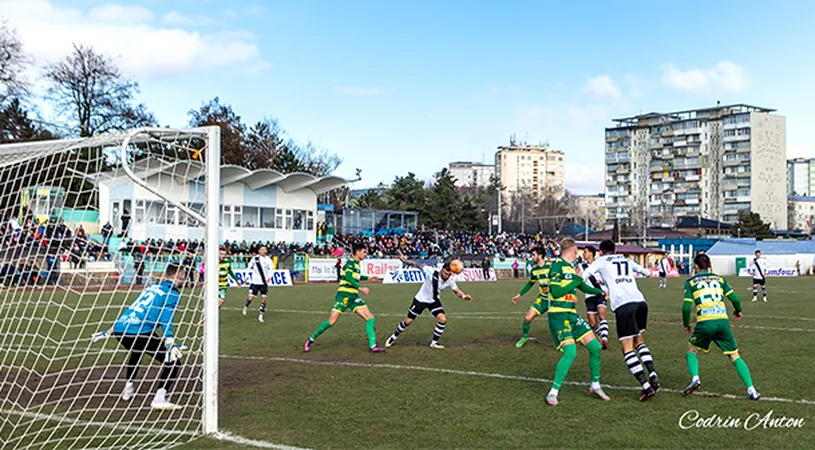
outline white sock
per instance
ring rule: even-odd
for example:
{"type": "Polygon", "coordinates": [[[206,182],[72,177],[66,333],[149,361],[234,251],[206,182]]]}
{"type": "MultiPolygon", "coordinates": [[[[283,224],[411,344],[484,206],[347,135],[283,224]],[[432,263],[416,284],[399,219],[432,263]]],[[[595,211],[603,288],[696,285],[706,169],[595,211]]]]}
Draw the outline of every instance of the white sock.
{"type": "Polygon", "coordinates": [[[551,388],[547,396],[548,397],[557,397],[559,392],[559,389],[551,388]]]}
{"type": "Polygon", "coordinates": [[[649,382],[646,382],[642,385],[643,389],[647,389],[651,388],[651,386],[649,382]]]}
{"type": "Polygon", "coordinates": [[[754,386],[752,386],[747,389],[748,394],[749,394],[753,395],[757,393],[757,391],[754,386]]]}
{"type": "Polygon", "coordinates": [[[695,376],[692,378],[692,382],[696,382],[701,380],[700,379],[699,376],[695,376]]]}
{"type": "Polygon", "coordinates": [[[601,389],[601,386],[599,382],[593,381],[592,380],[590,388],[593,390],[601,389]]]}
{"type": "Polygon", "coordinates": [[[166,391],[164,388],[160,388],[156,393],[155,395],[154,402],[160,403],[161,402],[165,402],[166,398],[166,391]]]}

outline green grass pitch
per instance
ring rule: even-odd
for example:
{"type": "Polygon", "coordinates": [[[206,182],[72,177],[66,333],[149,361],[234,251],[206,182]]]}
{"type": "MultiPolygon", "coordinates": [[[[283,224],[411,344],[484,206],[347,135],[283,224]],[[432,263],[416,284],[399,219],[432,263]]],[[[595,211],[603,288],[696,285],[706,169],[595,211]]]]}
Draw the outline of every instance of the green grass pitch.
{"type": "MultiPolygon", "coordinates": [[[[335,294],[333,285],[306,285],[272,290],[265,324],[257,323],[255,302],[248,317],[240,316],[246,289],[232,289],[221,313],[220,427],[245,437],[282,444],[315,448],[660,448],[671,447],[696,448],[815,448],[815,360],[812,356],[815,326],[815,278],[769,280],[769,303],[750,303],[749,280],[732,278],[731,282],[745,304],[744,320],[731,322],[742,354],[764,399],[758,402],[747,401],[744,387],[729,361],[715,347],[701,359],[702,392],[685,399],[678,392],[690,382],[685,363],[686,340],[681,323],[682,279],[670,279],[668,289],[657,289],[656,279],[639,281],[649,303],[648,343],[664,388],[649,402],[638,403],[638,385],[624,364],[611,319],[611,346],[602,355],[602,381],[613,400],[605,403],[587,396],[587,385],[564,384],[558,408],[543,403],[559,356],[552,346],[545,318],[534,321],[531,334],[535,338],[522,349],[514,348],[522,318],[535,296],[531,291],[515,306],[510,301],[524,280],[460,285],[476,299],[470,304],[445,291],[442,299],[449,316],[441,351],[428,348],[434,322],[427,314],[416,321],[384,355],[368,354],[362,319],[347,313],[317,341],[311,353],[304,354],[301,347],[308,336],[327,316],[335,294]],[[694,409],[702,419],[714,415],[744,419],[754,413],[805,419],[803,428],[783,429],[706,428],[685,430],[679,427],[680,416],[694,409]]],[[[402,318],[418,285],[370,285],[371,294],[365,299],[377,317],[376,326],[380,346],[402,318]]],[[[566,381],[583,383],[589,380],[586,350],[581,348],[566,381]]],[[[187,448],[235,448],[234,444],[199,439],[187,448]]],[[[578,312],[586,311],[580,301],[578,312]]]]}
{"type": "MultiPolygon", "coordinates": [[[[220,428],[256,441],[309,448],[668,448],[815,448],[815,360],[811,353],[815,328],[815,278],[769,280],[769,303],[750,303],[749,280],[734,278],[730,280],[745,305],[745,319],[731,322],[741,351],[764,398],[757,403],[746,400],[745,389],[729,361],[715,347],[701,359],[702,390],[685,399],[678,392],[690,382],[685,363],[686,336],[681,327],[682,279],[670,279],[668,289],[658,289],[656,280],[639,280],[650,307],[647,339],[664,387],[650,402],[638,403],[638,385],[624,364],[611,319],[611,347],[602,353],[602,381],[613,400],[605,403],[588,396],[587,352],[581,348],[560,394],[560,407],[549,407],[543,402],[560,355],[552,346],[545,317],[533,322],[530,342],[522,349],[515,348],[523,317],[535,295],[531,291],[515,306],[510,300],[525,280],[490,283],[462,283],[460,287],[475,298],[470,304],[445,291],[442,298],[449,317],[441,351],[428,348],[434,322],[427,314],[419,318],[384,355],[368,353],[363,320],[348,312],[318,340],[310,354],[302,353],[303,342],[327,316],[334,299],[335,285],[306,285],[271,289],[265,324],[256,321],[258,299],[247,317],[240,315],[247,289],[231,289],[220,315],[220,428]],[[679,425],[681,416],[695,410],[700,418],[719,417],[745,419],[754,413],[805,420],[803,428],[785,429],[704,428],[684,430],[679,425]]],[[[117,308],[61,320],[31,304],[30,323],[58,333],[50,351],[81,367],[94,359],[93,351],[80,358],[71,355],[88,347],[85,337],[100,323],[114,320],[117,308]],[[90,325],[59,328],[62,322],[90,325]]],[[[376,327],[380,346],[402,319],[419,285],[371,285],[366,301],[377,318],[376,327]]],[[[177,336],[199,336],[197,312],[187,309],[177,336]]],[[[244,448],[234,443],[201,438],[181,448],[244,448]]],[[[110,398],[105,403],[128,415],[128,406],[110,398]]],[[[119,392],[123,383],[111,378],[112,392],[119,392]]],[[[109,358],[117,343],[107,342],[105,356],[109,358]]],[[[24,335],[5,343],[26,345],[24,335]]],[[[124,297],[111,300],[117,305],[129,302],[124,297]]],[[[200,342],[184,342],[192,348],[200,348],[200,342]]],[[[115,353],[113,366],[125,355],[115,353]]],[[[139,388],[147,399],[148,387],[139,388]]],[[[581,299],[577,311],[585,313],[581,299]]],[[[68,297],[65,304],[78,303],[68,297]]]]}

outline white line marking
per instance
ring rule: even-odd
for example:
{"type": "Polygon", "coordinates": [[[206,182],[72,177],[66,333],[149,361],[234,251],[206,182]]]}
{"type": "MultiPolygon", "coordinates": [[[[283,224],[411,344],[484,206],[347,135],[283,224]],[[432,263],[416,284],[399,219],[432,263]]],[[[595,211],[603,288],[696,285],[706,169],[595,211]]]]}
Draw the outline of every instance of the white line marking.
{"type": "MultiPolygon", "coordinates": [[[[316,361],[303,359],[279,357],[240,356],[228,355],[221,355],[220,358],[266,361],[287,362],[301,364],[366,368],[378,368],[398,370],[408,370],[490,378],[551,384],[553,380],[542,378],[484,372],[467,371],[451,369],[407,365],[362,363],[343,361],[334,362],[328,361],[316,361]]],[[[762,397],[762,401],[815,405],[815,401],[804,399],[797,400],[774,397],[762,397]]],[[[734,399],[745,399],[746,395],[721,394],[703,391],[699,391],[700,395],[713,396],[734,399]]],[[[604,384],[603,386],[613,390],[641,391],[641,387],[623,386],[617,386],[604,384]]],[[[591,383],[574,381],[565,381],[564,384],[580,386],[589,386],[591,383]]],[[[682,393],[681,390],[666,388],[661,388],[660,392],[682,393]]]]}
{"type": "Polygon", "coordinates": [[[265,441],[250,439],[225,431],[223,432],[217,432],[211,436],[213,439],[230,442],[242,445],[260,448],[265,448],[281,450],[308,450],[304,448],[273,443],[265,441]]]}

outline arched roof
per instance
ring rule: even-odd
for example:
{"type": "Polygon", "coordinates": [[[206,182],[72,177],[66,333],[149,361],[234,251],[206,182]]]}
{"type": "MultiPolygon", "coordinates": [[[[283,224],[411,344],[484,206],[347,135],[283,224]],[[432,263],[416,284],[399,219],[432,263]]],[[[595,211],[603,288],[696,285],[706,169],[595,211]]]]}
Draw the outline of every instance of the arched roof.
{"type": "MultiPolygon", "coordinates": [[[[261,169],[253,171],[240,166],[230,165],[220,166],[220,181],[221,186],[240,182],[255,190],[274,185],[279,186],[284,192],[289,193],[304,189],[310,189],[318,195],[347,185],[349,181],[335,176],[318,177],[305,173],[294,173],[286,174],[270,169],[261,169]]],[[[196,180],[205,175],[205,166],[201,162],[188,160],[169,163],[153,159],[136,162],[133,166],[135,174],[144,178],[160,173],[172,176],[179,182],[196,180]]],[[[109,173],[87,177],[97,181],[107,181],[125,177],[124,173],[109,173]]]]}

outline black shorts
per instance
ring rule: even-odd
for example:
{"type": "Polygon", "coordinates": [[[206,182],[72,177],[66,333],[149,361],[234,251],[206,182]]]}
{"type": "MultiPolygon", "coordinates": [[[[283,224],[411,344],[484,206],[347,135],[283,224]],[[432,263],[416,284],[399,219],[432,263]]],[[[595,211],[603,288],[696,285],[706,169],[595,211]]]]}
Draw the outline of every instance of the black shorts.
{"type": "Polygon", "coordinates": [[[666,278],[667,275],[666,272],[659,272],[659,278],[666,278]]]}
{"type": "Polygon", "coordinates": [[[598,306],[602,306],[607,307],[607,302],[604,296],[587,296],[585,299],[586,308],[587,310],[587,314],[598,314],[598,306]]]}
{"type": "Polygon", "coordinates": [[[414,319],[421,315],[425,309],[429,310],[430,314],[435,317],[440,314],[445,313],[445,311],[440,301],[436,301],[430,304],[426,303],[419,302],[415,299],[414,299],[408,311],[407,315],[410,319],[414,319]]]}
{"type": "Polygon", "coordinates": [[[249,288],[249,294],[253,296],[259,295],[266,296],[268,295],[268,286],[266,285],[260,285],[252,284],[249,288]]]}
{"type": "Polygon", "coordinates": [[[764,286],[766,285],[766,279],[753,279],[752,281],[753,285],[757,285],[764,286]]]}
{"type": "Polygon", "coordinates": [[[646,302],[636,302],[626,304],[621,306],[615,311],[617,335],[619,340],[635,337],[642,334],[646,330],[648,307],[646,302]]]}
{"type": "Polygon", "coordinates": [[[164,362],[166,349],[163,338],[154,333],[150,334],[133,335],[125,334],[118,334],[114,333],[114,337],[119,341],[121,345],[130,351],[141,354],[146,354],[150,356],[155,360],[160,362],[164,362]]]}

